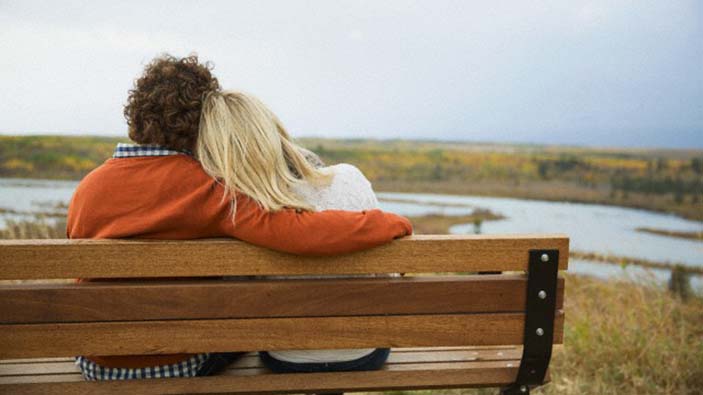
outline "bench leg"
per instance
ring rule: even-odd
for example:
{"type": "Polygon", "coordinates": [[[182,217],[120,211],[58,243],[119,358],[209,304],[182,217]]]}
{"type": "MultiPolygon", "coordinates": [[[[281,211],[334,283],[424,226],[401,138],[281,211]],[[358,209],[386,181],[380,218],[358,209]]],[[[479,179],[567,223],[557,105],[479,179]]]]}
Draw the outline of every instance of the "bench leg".
{"type": "Polygon", "coordinates": [[[529,394],[531,386],[535,387],[543,384],[552,353],[554,322],[555,318],[559,254],[559,250],[529,250],[529,264],[527,274],[527,289],[525,313],[524,339],[523,353],[515,382],[501,391],[501,395],[514,395],[529,394]]]}

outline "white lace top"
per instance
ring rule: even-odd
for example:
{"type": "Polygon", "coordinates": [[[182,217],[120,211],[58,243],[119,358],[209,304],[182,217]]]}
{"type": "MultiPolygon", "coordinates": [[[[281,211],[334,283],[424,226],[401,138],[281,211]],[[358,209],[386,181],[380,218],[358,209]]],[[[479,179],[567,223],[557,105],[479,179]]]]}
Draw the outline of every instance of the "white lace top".
{"type": "MultiPolygon", "coordinates": [[[[369,182],[357,167],[347,164],[339,164],[325,168],[333,172],[334,177],[330,185],[323,187],[317,187],[307,184],[300,186],[294,190],[318,211],[333,209],[360,211],[378,208],[378,201],[369,182]]],[[[335,350],[302,350],[280,351],[269,351],[269,355],[279,360],[298,363],[327,362],[335,362],[348,361],[360,358],[371,353],[375,349],[337,349],[335,350]]]]}
{"type": "Polygon", "coordinates": [[[359,169],[352,165],[348,164],[338,164],[321,169],[331,171],[334,175],[331,184],[325,187],[316,187],[309,184],[303,184],[294,189],[295,192],[315,207],[316,211],[335,209],[353,211],[360,211],[378,208],[378,201],[373,191],[371,184],[365,177],[359,169]]]}

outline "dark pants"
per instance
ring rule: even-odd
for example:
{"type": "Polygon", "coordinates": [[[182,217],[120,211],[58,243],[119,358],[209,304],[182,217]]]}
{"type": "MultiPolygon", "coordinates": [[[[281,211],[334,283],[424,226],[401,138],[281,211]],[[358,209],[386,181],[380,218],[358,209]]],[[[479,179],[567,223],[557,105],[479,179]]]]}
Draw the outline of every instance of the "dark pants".
{"type": "Polygon", "coordinates": [[[245,352],[229,352],[227,353],[211,353],[203,364],[196,373],[196,376],[208,376],[217,374],[224,370],[228,365],[237,360],[242,356],[246,354],[245,352]]]}
{"type": "Polygon", "coordinates": [[[322,363],[297,363],[278,360],[274,358],[267,352],[259,352],[259,355],[264,365],[272,371],[277,373],[320,372],[360,371],[377,370],[381,368],[386,361],[391,350],[387,348],[379,348],[367,355],[358,359],[349,361],[322,363]]]}

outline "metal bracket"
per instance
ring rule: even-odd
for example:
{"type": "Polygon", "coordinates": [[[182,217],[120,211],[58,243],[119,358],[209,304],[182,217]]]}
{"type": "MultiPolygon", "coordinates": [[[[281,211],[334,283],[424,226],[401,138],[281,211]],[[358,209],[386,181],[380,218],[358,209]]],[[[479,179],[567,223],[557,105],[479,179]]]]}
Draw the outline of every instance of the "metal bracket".
{"type": "Polygon", "coordinates": [[[515,383],[501,390],[501,395],[518,395],[529,394],[531,388],[543,384],[552,353],[555,311],[556,307],[557,285],[559,250],[530,250],[526,300],[523,354],[515,383]]]}

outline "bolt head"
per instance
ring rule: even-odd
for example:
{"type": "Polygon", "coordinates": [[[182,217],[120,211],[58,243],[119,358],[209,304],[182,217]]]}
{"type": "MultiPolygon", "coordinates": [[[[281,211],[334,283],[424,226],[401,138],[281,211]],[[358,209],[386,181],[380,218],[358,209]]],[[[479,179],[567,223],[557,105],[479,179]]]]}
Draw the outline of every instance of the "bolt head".
{"type": "Polygon", "coordinates": [[[537,328],[536,333],[539,336],[543,336],[544,332],[545,331],[541,328],[537,328]]]}
{"type": "Polygon", "coordinates": [[[544,290],[540,290],[538,293],[538,297],[541,299],[545,299],[547,295],[545,291],[544,290]]]}
{"type": "Polygon", "coordinates": [[[523,385],[520,388],[520,392],[525,393],[527,392],[527,387],[523,385]]]}
{"type": "Polygon", "coordinates": [[[548,262],[549,260],[549,255],[545,253],[541,255],[540,260],[543,262],[548,262]]]}

